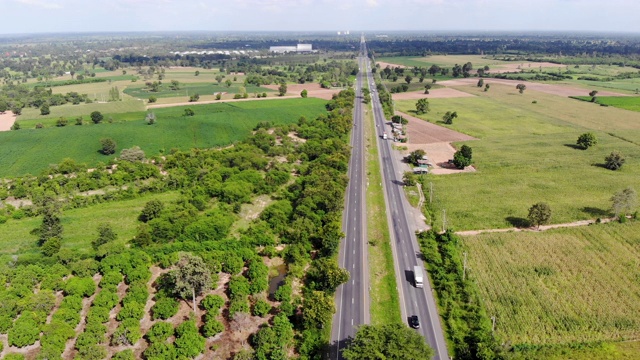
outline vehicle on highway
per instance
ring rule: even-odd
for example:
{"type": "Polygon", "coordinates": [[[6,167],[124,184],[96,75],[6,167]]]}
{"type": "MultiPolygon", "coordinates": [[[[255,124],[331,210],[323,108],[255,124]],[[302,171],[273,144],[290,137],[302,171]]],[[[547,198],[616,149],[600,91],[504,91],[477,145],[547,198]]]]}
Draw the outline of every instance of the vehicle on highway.
{"type": "Polygon", "coordinates": [[[409,324],[412,328],[419,329],[420,327],[419,319],[417,315],[412,315],[414,316],[410,316],[409,320],[409,324]]]}
{"type": "Polygon", "coordinates": [[[423,281],[424,277],[422,269],[422,267],[418,266],[414,266],[414,279],[415,287],[418,288],[423,288],[423,281]]]}
{"type": "Polygon", "coordinates": [[[386,132],[384,133],[383,134],[382,139],[387,140],[388,138],[388,136],[386,132]]]}

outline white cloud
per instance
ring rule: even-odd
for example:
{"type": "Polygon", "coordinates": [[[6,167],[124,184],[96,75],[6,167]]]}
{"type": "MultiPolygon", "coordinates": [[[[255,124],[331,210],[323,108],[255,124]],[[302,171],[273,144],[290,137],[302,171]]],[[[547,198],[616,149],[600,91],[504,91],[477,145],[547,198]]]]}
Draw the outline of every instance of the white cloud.
{"type": "Polygon", "coordinates": [[[37,7],[45,9],[61,9],[63,6],[60,4],[52,1],[32,0],[15,0],[19,3],[30,6],[35,7],[37,7]]]}
{"type": "Polygon", "coordinates": [[[378,0],[366,0],[366,2],[367,6],[372,7],[378,7],[379,5],[379,4],[378,0]]]}

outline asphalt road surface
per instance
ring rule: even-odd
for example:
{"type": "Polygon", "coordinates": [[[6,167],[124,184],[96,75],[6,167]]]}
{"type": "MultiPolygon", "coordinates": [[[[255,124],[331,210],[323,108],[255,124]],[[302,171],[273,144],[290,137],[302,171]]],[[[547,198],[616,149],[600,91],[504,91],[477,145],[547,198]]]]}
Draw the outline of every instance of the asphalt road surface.
{"type": "MultiPolygon", "coordinates": [[[[407,323],[410,316],[417,315],[421,325],[419,331],[426,339],[435,352],[434,360],[445,360],[449,359],[443,332],[429,279],[425,275],[424,282],[424,288],[416,288],[413,284],[413,272],[414,266],[424,266],[415,234],[415,227],[407,210],[411,208],[403,192],[402,185],[403,172],[391,152],[392,136],[389,136],[389,140],[383,140],[382,135],[385,131],[390,135],[391,128],[388,124],[376,92],[372,94],[372,103],[378,141],[380,158],[383,172],[383,186],[385,190],[385,197],[393,251],[403,320],[407,323]]],[[[372,74],[367,66],[366,79],[373,90],[375,86],[372,74]]]]}
{"type": "MultiPolygon", "coordinates": [[[[339,255],[339,265],[349,271],[350,275],[348,282],[338,287],[335,298],[336,306],[336,312],[333,317],[331,343],[332,347],[330,354],[331,359],[341,359],[341,351],[345,345],[345,340],[354,335],[358,325],[369,323],[368,268],[366,235],[365,184],[363,128],[362,83],[363,79],[362,71],[357,75],[356,86],[356,98],[353,117],[354,127],[352,132],[351,143],[352,149],[348,172],[349,182],[347,189],[343,217],[343,232],[346,236],[341,243],[339,255]]],[[[366,57],[360,56],[358,60],[362,70],[365,69],[366,57]]]]}

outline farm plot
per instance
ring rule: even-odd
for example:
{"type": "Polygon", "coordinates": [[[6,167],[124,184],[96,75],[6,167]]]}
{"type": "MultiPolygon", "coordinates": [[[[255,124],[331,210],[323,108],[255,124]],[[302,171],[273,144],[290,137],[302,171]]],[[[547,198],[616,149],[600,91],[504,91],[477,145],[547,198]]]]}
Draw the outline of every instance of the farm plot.
{"type": "MultiPolygon", "coordinates": [[[[467,98],[429,99],[431,111],[418,117],[440,124],[445,111],[457,111],[459,116],[449,128],[475,137],[480,140],[465,143],[473,148],[473,164],[478,171],[474,173],[450,175],[446,177],[428,176],[424,180],[434,184],[434,202],[439,209],[446,209],[448,223],[458,230],[465,230],[513,227],[517,220],[526,217],[527,209],[533,204],[540,201],[548,202],[553,210],[552,223],[560,223],[591,219],[609,215],[610,197],[616,192],[634,183],[640,174],[640,150],[636,144],[640,138],[640,116],[634,112],[608,107],[602,107],[549,94],[529,92],[519,95],[515,89],[495,84],[488,93],[474,87],[459,88],[478,96],[467,98]],[[602,167],[605,157],[616,149],[627,156],[627,161],[621,171],[613,172],[602,167]],[[574,145],[579,135],[588,131],[594,132],[600,141],[597,146],[587,151],[577,150],[574,145]]],[[[415,101],[396,101],[398,110],[414,115],[415,101]]]]}
{"type": "MultiPolygon", "coordinates": [[[[185,107],[174,107],[154,110],[158,122],[151,126],[145,124],[145,112],[117,114],[104,114],[106,123],[38,129],[27,129],[27,121],[21,130],[0,133],[0,143],[4,144],[0,151],[0,163],[4,164],[0,171],[0,176],[15,176],[29,173],[36,174],[65,158],[71,158],[80,163],[94,164],[107,161],[113,157],[100,154],[100,138],[113,138],[117,144],[117,151],[138,145],[150,156],[172,149],[207,148],[227,145],[246,136],[259,122],[266,121],[279,124],[296,122],[300,117],[313,118],[324,112],[324,100],[308,98],[273,101],[254,101],[188,106],[196,112],[194,116],[183,117],[185,107]],[[108,118],[113,118],[113,123],[106,122],[108,118]]],[[[84,121],[89,121],[87,113],[84,121]]]]}
{"type": "Polygon", "coordinates": [[[468,253],[472,277],[476,280],[482,299],[486,305],[488,316],[496,316],[496,332],[502,340],[514,345],[546,345],[601,341],[640,340],[640,305],[638,301],[640,272],[637,265],[640,254],[640,223],[632,222],[625,224],[615,223],[576,228],[560,229],[542,232],[484,234],[464,238],[464,244],[468,253]]]}
{"type": "MultiPolygon", "coordinates": [[[[597,96],[595,103],[599,104],[633,111],[640,112],[640,97],[623,97],[601,96],[597,96]]],[[[584,101],[591,101],[592,97],[583,96],[575,97],[575,98],[584,101]]]]}

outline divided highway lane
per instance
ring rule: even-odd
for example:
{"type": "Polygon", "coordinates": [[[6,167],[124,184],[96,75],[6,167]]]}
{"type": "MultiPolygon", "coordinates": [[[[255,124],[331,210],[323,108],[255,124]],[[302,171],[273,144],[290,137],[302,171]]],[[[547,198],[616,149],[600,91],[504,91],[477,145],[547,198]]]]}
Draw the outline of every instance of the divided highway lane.
{"type": "MultiPolygon", "coordinates": [[[[408,323],[408,317],[415,315],[419,316],[421,327],[415,331],[421,332],[435,352],[433,359],[438,360],[445,360],[449,359],[445,341],[430,282],[427,276],[424,280],[424,289],[413,287],[413,266],[425,267],[420,257],[420,251],[414,231],[415,226],[410,227],[406,209],[410,206],[407,202],[402,189],[402,173],[396,165],[391,150],[392,140],[382,140],[382,134],[386,129],[386,121],[378,96],[372,96],[372,103],[378,141],[380,157],[382,163],[385,198],[387,205],[387,215],[391,232],[391,238],[396,268],[396,278],[399,290],[401,303],[401,311],[404,321],[408,323]]],[[[374,82],[372,74],[369,70],[368,59],[367,60],[367,80],[371,86],[374,82]]]]}
{"type": "MultiPolygon", "coordinates": [[[[345,236],[341,243],[339,255],[339,265],[349,271],[350,275],[348,282],[338,287],[335,298],[336,312],[333,317],[331,337],[332,350],[330,355],[332,359],[341,359],[341,352],[347,339],[354,336],[357,325],[369,323],[368,272],[368,266],[366,242],[365,185],[364,156],[362,102],[362,71],[357,75],[356,86],[356,97],[353,116],[354,127],[352,132],[351,141],[352,148],[348,171],[349,183],[347,188],[343,218],[343,232],[345,236]]],[[[361,54],[358,60],[361,69],[365,69],[365,61],[361,54]]]]}

